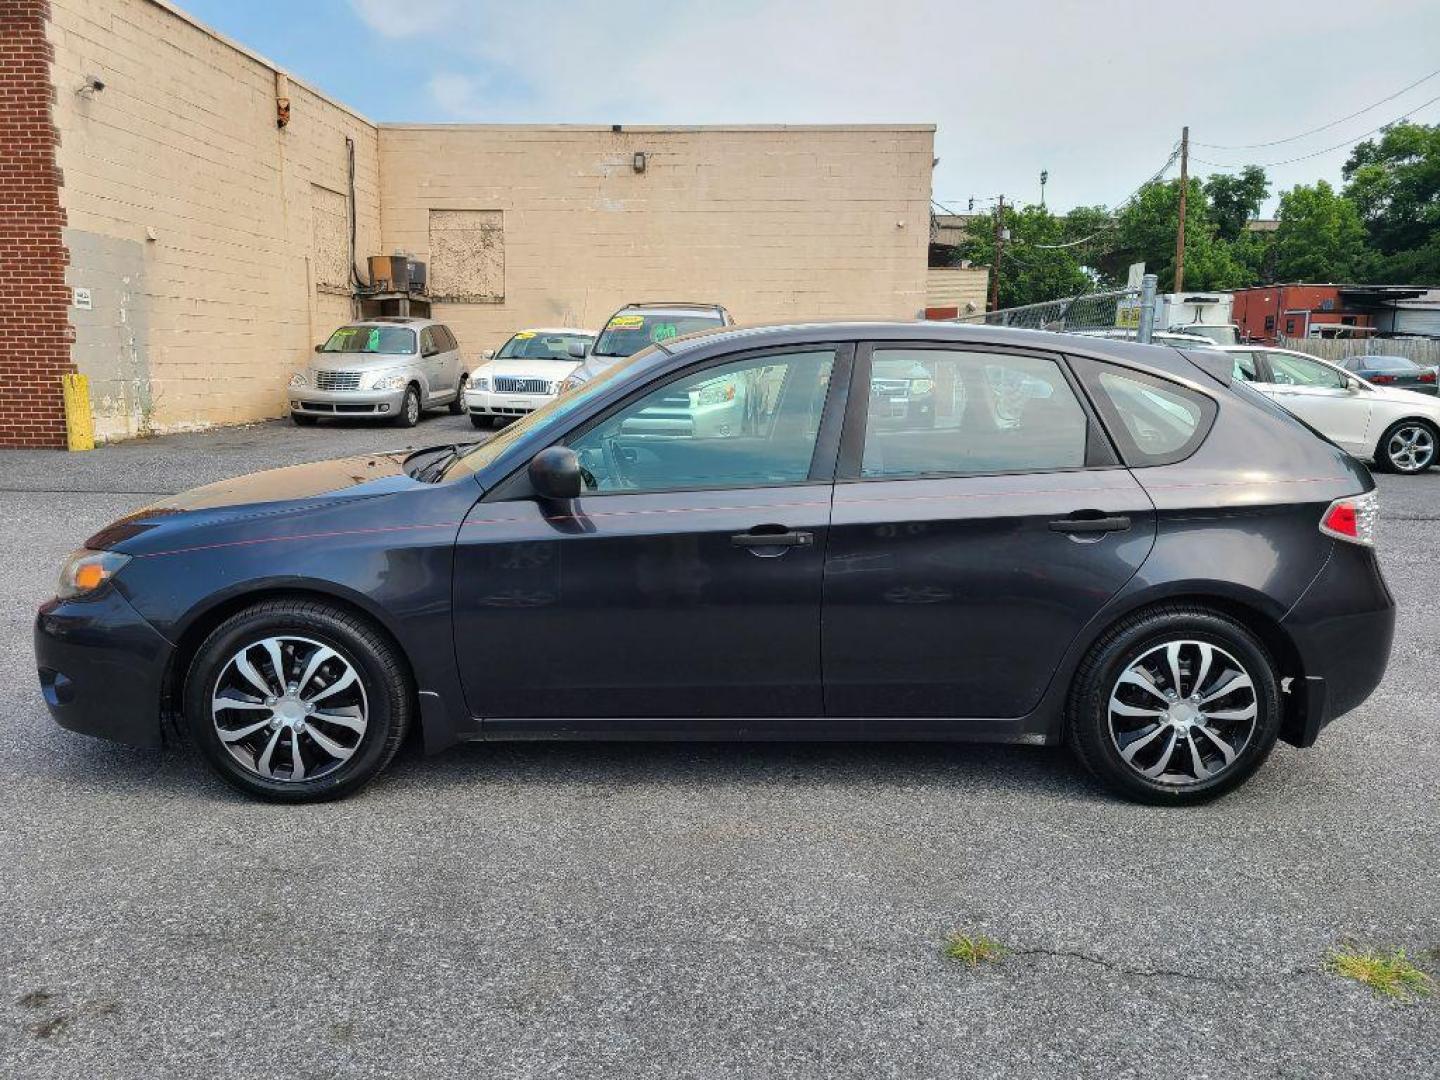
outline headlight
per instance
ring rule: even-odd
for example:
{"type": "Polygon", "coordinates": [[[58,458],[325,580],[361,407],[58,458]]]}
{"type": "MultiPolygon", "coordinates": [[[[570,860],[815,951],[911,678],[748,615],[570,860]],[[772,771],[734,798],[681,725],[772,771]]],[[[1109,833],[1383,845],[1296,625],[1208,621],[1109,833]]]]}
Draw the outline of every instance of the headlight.
{"type": "Polygon", "coordinates": [[[689,392],[691,407],[698,407],[722,404],[734,400],[736,396],[736,386],[733,382],[723,381],[705,386],[689,392]]]}
{"type": "Polygon", "coordinates": [[[57,595],[61,599],[70,599],[91,593],[115,576],[123,566],[130,561],[130,557],[117,552],[80,549],[67,558],[60,572],[57,595]]]}
{"type": "Polygon", "coordinates": [[[577,388],[583,384],[583,380],[578,379],[575,375],[571,375],[562,380],[556,388],[556,394],[563,394],[577,388]]]}
{"type": "Polygon", "coordinates": [[[289,384],[290,388],[304,388],[308,386],[308,379],[306,375],[303,371],[298,371],[293,374],[289,384]]]}
{"type": "Polygon", "coordinates": [[[470,384],[469,389],[477,391],[489,391],[491,387],[489,377],[474,377],[470,384]]]}
{"type": "Polygon", "coordinates": [[[407,376],[402,372],[397,372],[379,375],[371,384],[373,389],[380,390],[396,390],[404,388],[407,384],[407,376]]]}

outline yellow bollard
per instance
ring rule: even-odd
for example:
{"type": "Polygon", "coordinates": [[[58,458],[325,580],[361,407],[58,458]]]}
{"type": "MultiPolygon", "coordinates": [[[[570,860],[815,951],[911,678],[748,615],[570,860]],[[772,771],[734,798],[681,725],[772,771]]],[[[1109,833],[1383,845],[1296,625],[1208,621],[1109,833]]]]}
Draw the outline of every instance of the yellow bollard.
{"type": "Polygon", "coordinates": [[[62,383],[67,432],[67,448],[71,451],[90,450],[94,448],[94,427],[88,387],[88,377],[82,374],[67,374],[62,376],[62,383]]]}

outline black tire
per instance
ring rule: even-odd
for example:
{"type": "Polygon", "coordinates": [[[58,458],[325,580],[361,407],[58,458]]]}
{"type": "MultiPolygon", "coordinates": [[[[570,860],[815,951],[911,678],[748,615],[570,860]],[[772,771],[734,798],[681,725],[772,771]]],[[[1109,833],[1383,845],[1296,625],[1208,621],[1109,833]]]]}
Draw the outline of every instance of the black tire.
{"type": "Polygon", "coordinates": [[[418,424],[422,411],[422,405],[418,387],[412,384],[407,389],[399,411],[393,421],[396,426],[402,428],[413,428],[418,424]]]}
{"type": "Polygon", "coordinates": [[[1440,434],[1431,423],[1419,419],[1407,419],[1396,422],[1388,428],[1377,443],[1374,458],[1377,470],[1405,475],[1418,475],[1430,469],[1437,461],[1437,450],[1440,446],[1440,434]],[[1429,456],[1423,456],[1423,463],[1417,465],[1413,454],[1407,457],[1402,450],[1397,461],[1397,447],[1392,445],[1396,438],[1408,430],[1414,430],[1428,437],[1429,456]]]}
{"type": "MultiPolygon", "coordinates": [[[[407,668],[395,647],[365,619],[318,600],[275,600],[261,602],[226,619],[206,639],[196,653],[186,677],[184,696],[184,729],[217,773],[235,788],[267,800],[296,803],[336,799],[350,795],[375,778],[391,760],[404,739],[414,711],[414,695],[407,668]],[[238,761],[219,737],[211,702],[221,678],[235,654],[268,638],[287,635],[324,645],[353,669],[364,695],[366,725],[349,757],[327,770],[307,779],[267,778],[238,761]]],[[[327,759],[311,744],[312,759],[327,759]]],[[[267,727],[255,736],[263,741],[271,729],[267,727]]],[[[290,744],[285,742],[278,753],[286,755],[290,744]]],[[[303,741],[305,733],[286,733],[303,741]]]]}
{"type": "Polygon", "coordinates": [[[292,422],[297,426],[313,426],[317,423],[319,418],[313,415],[292,412],[291,415],[292,422]]]}
{"type": "MultiPolygon", "coordinates": [[[[1112,791],[1134,801],[1158,805],[1188,805],[1208,801],[1236,788],[1251,776],[1270,754],[1278,737],[1281,718],[1280,690],[1274,663],[1261,641],[1232,618],[1201,606],[1175,604],[1150,609],[1128,617],[1109,630],[1091,649],[1074,677],[1067,712],[1067,732],[1070,743],[1082,763],[1112,791]],[[1111,695],[1120,693],[1118,679],[1159,646],[1178,641],[1194,643],[1181,647],[1181,695],[1200,689],[1183,681],[1198,676],[1200,642],[1218,648],[1239,664],[1251,682],[1256,715],[1245,743],[1226,765],[1216,743],[1201,733],[1186,745],[1170,735],[1169,719],[1150,720],[1158,729],[1137,728],[1133,742],[1125,742],[1135,764],[1126,761],[1112,732],[1111,695]],[[1166,754],[1162,743],[1174,742],[1178,756],[1174,762],[1197,779],[1172,778],[1170,782],[1143,776],[1141,767],[1166,754]],[[1202,768],[1191,764],[1189,745],[1198,744],[1216,767],[1213,774],[1199,779],[1202,768]],[[1154,750],[1146,750],[1139,735],[1155,736],[1154,750]]],[[[1216,702],[1221,710],[1232,706],[1236,699],[1222,697],[1216,702]]],[[[1203,681],[1211,688],[1221,685],[1206,674],[1203,681]]],[[[1183,697],[1172,706],[1178,710],[1188,703],[1183,697]]],[[[1144,719],[1129,720],[1125,723],[1146,724],[1144,719]]]]}
{"type": "Polygon", "coordinates": [[[489,429],[493,427],[493,421],[489,416],[471,413],[470,416],[472,426],[478,429],[489,429]]]}
{"type": "Polygon", "coordinates": [[[462,372],[458,383],[455,398],[449,403],[449,411],[451,415],[462,415],[466,410],[464,399],[464,394],[468,384],[468,375],[462,372]]]}

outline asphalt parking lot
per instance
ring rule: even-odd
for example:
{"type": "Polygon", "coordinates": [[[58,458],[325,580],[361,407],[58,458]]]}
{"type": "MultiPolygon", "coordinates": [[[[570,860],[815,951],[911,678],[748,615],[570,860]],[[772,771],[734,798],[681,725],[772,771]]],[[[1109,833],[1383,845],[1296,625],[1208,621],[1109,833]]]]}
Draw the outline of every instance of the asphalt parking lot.
{"type": "Polygon", "coordinates": [[[64,732],[47,718],[32,669],[31,622],[63,556],[99,526],[162,493],[253,469],[361,451],[472,438],[468,420],[437,415],[415,430],[277,424],[121,444],[86,454],[0,451],[0,907],[0,1076],[9,1077],[909,1077],[1414,1077],[1440,1075],[1440,1002],[1397,1005],[1323,971],[1325,955],[1343,942],[1406,950],[1425,970],[1440,970],[1440,613],[1440,474],[1382,479],[1382,561],[1401,608],[1392,667],[1379,693],[1305,752],[1280,746],[1263,772],[1232,796],[1204,808],[1165,812],[1111,800],[1062,751],[966,746],[470,745],[430,759],[409,747],[379,781],[346,803],[291,808],[250,802],[212,779],[188,747],[143,753],[64,732]],[[999,964],[973,970],[940,955],[951,931],[990,935],[1009,949],[999,964]]]}

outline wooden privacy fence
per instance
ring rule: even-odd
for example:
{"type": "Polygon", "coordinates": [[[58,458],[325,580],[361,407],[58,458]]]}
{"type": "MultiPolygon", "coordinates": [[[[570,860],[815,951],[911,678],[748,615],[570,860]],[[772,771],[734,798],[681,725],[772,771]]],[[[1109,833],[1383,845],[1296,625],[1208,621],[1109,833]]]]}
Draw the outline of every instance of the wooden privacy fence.
{"type": "Polygon", "coordinates": [[[1440,366],[1440,339],[1335,339],[1295,338],[1280,337],[1280,346],[1336,363],[1354,355],[1379,355],[1402,356],[1421,366],[1440,366]]]}

